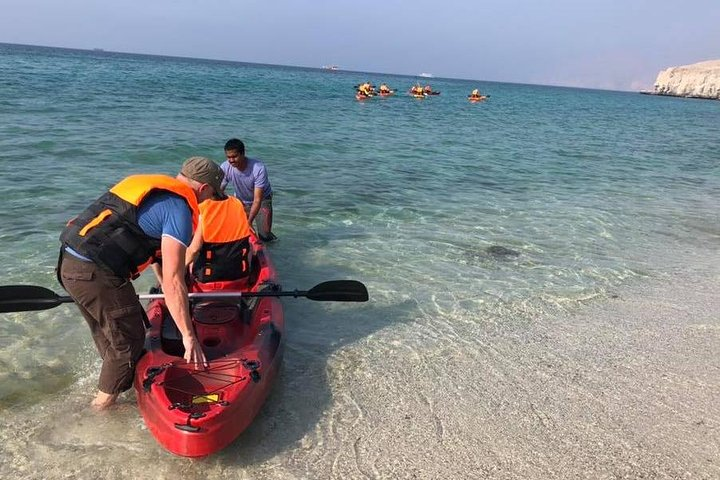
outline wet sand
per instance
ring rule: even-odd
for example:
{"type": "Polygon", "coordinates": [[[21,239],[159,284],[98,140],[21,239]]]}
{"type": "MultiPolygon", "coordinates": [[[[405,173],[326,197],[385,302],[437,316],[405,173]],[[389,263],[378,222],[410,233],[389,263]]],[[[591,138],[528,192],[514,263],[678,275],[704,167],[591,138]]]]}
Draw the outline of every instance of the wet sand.
{"type": "Polygon", "coordinates": [[[58,410],[58,405],[39,406],[32,412],[5,412],[6,427],[1,449],[0,477],[22,474],[23,478],[210,478],[295,479],[400,478],[437,479],[462,478],[517,479],[720,478],[720,302],[716,274],[699,278],[678,273],[661,284],[619,290],[617,298],[592,303],[576,315],[557,316],[509,325],[486,319],[470,318],[445,324],[431,320],[433,315],[401,323],[368,325],[369,317],[382,318],[379,311],[349,313],[357,331],[348,330],[348,325],[318,324],[309,319],[294,324],[281,377],[261,415],[245,434],[221,454],[200,461],[176,458],[159,448],[145,430],[130,397],[111,416],[97,417],[84,411],[85,397],[67,396],[62,402],[64,417],[53,420],[37,418],[39,412],[58,410]],[[333,341],[312,339],[316,328],[324,328],[333,341]]]}
{"type": "Polygon", "coordinates": [[[436,332],[443,338],[431,349],[405,348],[398,343],[397,357],[389,359],[386,373],[393,381],[377,380],[378,372],[357,378],[365,385],[355,385],[337,394],[335,426],[328,429],[343,445],[321,476],[336,478],[539,478],[546,479],[587,478],[720,478],[720,302],[714,278],[693,283],[692,278],[674,279],[669,283],[631,290],[609,301],[590,306],[577,316],[548,318],[517,328],[478,326],[436,332]],[[414,363],[402,360],[414,356],[414,363]]]}

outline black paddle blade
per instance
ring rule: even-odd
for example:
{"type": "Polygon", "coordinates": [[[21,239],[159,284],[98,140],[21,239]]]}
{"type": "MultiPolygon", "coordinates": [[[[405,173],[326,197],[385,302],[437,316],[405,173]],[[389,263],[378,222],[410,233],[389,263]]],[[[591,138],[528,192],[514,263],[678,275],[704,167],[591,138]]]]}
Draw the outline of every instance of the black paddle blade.
{"type": "Polygon", "coordinates": [[[319,301],[333,301],[356,302],[363,302],[368,301],[369,296],[365,285],[358,281],[354,280],[336,280],[323,282],[317,285],[308,291],[306,295],[308,299],[319,301]]]}
{"type": "Polygon", "coordinates": [[[73,301],[70,297],[61,297],[51,290],[39,286],[27,285],[11,285],[9,286],[0,286],[0,313],[43,310],[53,308],[63,303],[69,303],[73,301]]]}

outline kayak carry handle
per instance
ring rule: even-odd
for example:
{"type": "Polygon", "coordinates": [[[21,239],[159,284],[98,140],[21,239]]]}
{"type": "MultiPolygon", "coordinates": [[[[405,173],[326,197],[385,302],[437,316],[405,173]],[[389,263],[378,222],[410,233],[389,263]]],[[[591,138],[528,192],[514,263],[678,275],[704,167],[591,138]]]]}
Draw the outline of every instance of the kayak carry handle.
{"type": "Polygon", "coordinates": [[[181,424],[175,423],[174,426],[178,429],[187,432],[196,433],[200,431],[200,427],[194,426],[187,424],[181,424]]]}

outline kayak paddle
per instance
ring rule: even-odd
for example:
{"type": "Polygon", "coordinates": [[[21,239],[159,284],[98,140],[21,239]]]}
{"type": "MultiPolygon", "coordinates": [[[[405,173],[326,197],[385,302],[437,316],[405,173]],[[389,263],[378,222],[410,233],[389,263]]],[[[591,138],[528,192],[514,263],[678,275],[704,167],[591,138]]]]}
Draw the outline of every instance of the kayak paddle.
{"type": "MultiPolygon", "coordinates": [[[[369,300],[368,292],[364,284],[355,280],[337,280],[323,282],[306,291],[275,291],[269,290],[254,292],[205,292],[189,293],[188,298],[230,298],[253,297],[305,297],[311,300],[316,301],[363,302],[369,300]]],[[[8,286],[0,286],[0,313],[43,310],[50,309],[65,303],[73,303],[73,299],[69,296],[59,296],[53,291],[43,287],[31,285],[10,285],[8,286]]],[[[146,294],[137,296],[140,300],[164,298],[164,294],[146,294]]]]}

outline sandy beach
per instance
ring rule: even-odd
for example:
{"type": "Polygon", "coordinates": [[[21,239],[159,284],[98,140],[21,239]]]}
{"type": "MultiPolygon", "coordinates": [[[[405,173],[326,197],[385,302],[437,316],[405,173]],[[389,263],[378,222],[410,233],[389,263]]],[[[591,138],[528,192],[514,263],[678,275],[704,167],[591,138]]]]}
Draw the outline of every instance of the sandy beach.
{"type": "Polygon", "coordinates": [[[2,477],[20,474],[25,478],[124,478],[268,478],[358,478],[621,479],[720,478],[720,361],[720,329],[717,275],[698,277],[677,272],[658,284],[626,289],[615,298],[588,306],[578,315],[551,318],[515,327],[469,322],[465,327],[441,332],[439,328],[418,328],[417,324],[395,324],[335,350],[328,344],[308,345],[303,337],[318,325],[308,325],[291,340],[282,377],[261,415],[245,434],[221,454],[197,462],[172,456],[155,445],[139,419],[131,397],[105,419],[97,419],[83,410],[84,399],[71,399],[67,420],[47,426],[22,414],[13,420],[14,439],[3,447],[2,477]],[[123,470],[100,471],[86,455],[96,450],[108,465],[128,459],[123,470]],[[394,342],[395,329],[418,330],[418,344],[394,342]],[[86,454],[80,459],[67,454],[79,448],[86,454]]]}
{"type": "Polygon", "coordinates": [[[351,391],[338,392],[324,436],[339,442],[337,454],[317,478],[608,478],[720,478],[720,403],[716,400],[720,385],[720,329],[718,291],[712,282],[696,282],[679,273],[662,284],[629,291],[608,302],[591,306],[577,316],[548,319],[513,331],[502,327],[469,337],[458,331],[451,342],[439,341],[435,350],[422,352],[398,346],[397,356],[388,360],[387,371],[370,373],[351,391]],[[448,343],[481,344],[470,357],[448,343]]]}

